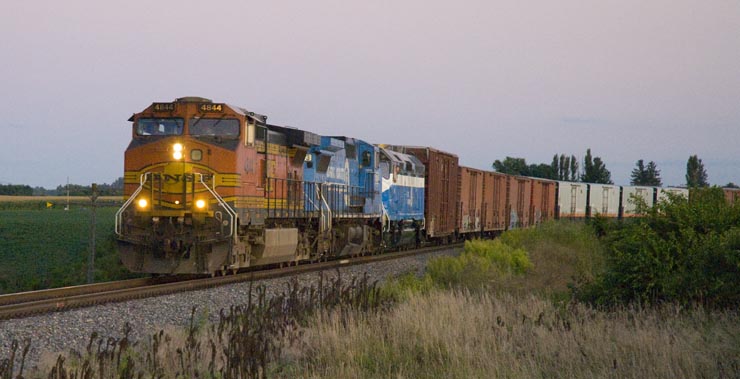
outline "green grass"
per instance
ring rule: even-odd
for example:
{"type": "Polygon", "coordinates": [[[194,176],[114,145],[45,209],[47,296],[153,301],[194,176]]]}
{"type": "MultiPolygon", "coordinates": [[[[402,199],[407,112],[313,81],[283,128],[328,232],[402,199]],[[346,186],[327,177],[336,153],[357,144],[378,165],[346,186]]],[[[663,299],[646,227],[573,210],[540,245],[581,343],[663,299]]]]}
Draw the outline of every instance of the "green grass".
{"type": "MultiPolygon", "coordinates": [[[[90,246],[91,226],[91,209],[80,207],[66,211],[59,209],[27,210],[0,210],[0,261],[4,262],[0,268],[0,293],[7,293],[72,285],[85,283],[90,246]]],[[[97,281],[116,279],[131,276],[120,266],[115,252],[113,232],[116,207],[101,207],[97,209],[96,242],[96,268],[95,277],[97,281]]]]}

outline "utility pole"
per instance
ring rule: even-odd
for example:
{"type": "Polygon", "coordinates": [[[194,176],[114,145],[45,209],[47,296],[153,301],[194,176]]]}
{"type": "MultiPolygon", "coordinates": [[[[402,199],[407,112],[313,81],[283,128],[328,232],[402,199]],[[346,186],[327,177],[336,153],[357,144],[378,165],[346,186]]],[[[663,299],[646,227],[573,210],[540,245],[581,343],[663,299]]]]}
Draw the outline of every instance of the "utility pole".
{"type": "Polygon", "coordinates": [[[87,280],[88,285],[94,283],[94,266],[96,247],[96,200],[98,196],[97,184],[93,183],[91,187],[92,188],[91,201],[91,208],[92,212],[91,217],[91,245],[88,265],[87,280]]]}

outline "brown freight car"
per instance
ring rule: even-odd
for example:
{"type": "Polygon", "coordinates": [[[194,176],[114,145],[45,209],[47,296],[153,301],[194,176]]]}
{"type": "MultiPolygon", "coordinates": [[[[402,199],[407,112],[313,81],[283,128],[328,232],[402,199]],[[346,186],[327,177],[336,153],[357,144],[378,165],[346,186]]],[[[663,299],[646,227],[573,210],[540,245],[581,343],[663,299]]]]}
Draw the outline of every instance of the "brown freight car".
{"type": "Polygon", "coordinates": [[[554,181],[536,178],[532,178],[531,202],[530,209],[530,214],[529,218],[531,225],[537,225],[545,221],[554,219],[555,215],[555,204],[556,182],[554,181]]]}
{"type": "Polygon", "coordinates": [[[413,155],[425,165],[425,214],[426,234],[429,239],[442,238],[448,238],[454,236],[456,225],[456,209],[458,193],[458,156],[429,147],[381,145],[382,147],[403,153],[413,155]]]}
{"type": "Polygon", "coordinates": [[[485,171],[483,185],[483,208],[482,225],[484,233],[489,233],[500,232],[506,230],[507,222],[507,197],[508,175],[496,172],[485,171]]]}
{"type": "Polygon", "coordinates": [[[521,228],[530,226],[530,210],[532,190],[531,178],[516,176],[508,176],[507,203],[507,213],[509,217],[507,224],[507,229],[521,228]]]}
{"type": "Polygon", "coordinates": [[[728,204],[732,205],[740,201],[740,189],[736,188],[723,188],[725,198],[728,204]]]}
{"type": "Polygon", "coordinates": [[[458,171],[459,185],[459,193],[456,222],[459,234],[476,234],[482,232],[482,226],[484,195],[484,171],[468,167],[460,166],[458,171]]]}

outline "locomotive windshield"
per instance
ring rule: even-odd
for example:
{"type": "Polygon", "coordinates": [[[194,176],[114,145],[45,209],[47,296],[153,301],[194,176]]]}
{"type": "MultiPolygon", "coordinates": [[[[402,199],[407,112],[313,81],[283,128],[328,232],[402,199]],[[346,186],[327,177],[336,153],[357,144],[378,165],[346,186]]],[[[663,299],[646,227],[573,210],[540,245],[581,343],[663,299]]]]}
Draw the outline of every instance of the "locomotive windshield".
{"type": "Polygon", "coordinates": [[[189,134],[198,137],[238,137],[240,129],[239,120],[235,119],[209,118],[192,118],[189,122],[189,134]]]}
{"type": "Polygon", "coordinates": [[[157,136],[178,135],[182,135],[184,122],[182,118],[142,118],[137,121],[136,132],[138,136],[157,136]]]}

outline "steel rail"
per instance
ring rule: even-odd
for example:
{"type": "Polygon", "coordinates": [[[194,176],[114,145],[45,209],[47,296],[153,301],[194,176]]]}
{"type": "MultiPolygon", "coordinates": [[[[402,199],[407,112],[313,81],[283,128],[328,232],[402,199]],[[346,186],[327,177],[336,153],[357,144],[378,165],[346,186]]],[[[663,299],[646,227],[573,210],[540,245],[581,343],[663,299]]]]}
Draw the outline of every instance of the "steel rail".
{"type": "Polygon", "coordinates": [[[24,303],[53,299],[69,296],[73,296],[91,294],[112,291],[120,289],[133,288],[153,285],[191,279],[191,276],[185,277],[173,277],[141,278],[99,283],[71,286],[7,294],[0,295],[0,309],[5,306],[13,304],[24,303]]]}
{"type": "Polygon", "coordinates": [[[16,318],[32,315],[83,307],[158,296],[180,292],[210,288],[230,284],[283,277],[312,272],[330,270],[350,266],[379,262],[438,251],[459,248],[461,244],[452,244],[381,254],[338,259],[314,263],[308,263],[273,269],[254,271],[223,276],[181,280],[175,277],[137,279],[113,282],[28,292],[0,296],[0,320],[16,318]]]}

